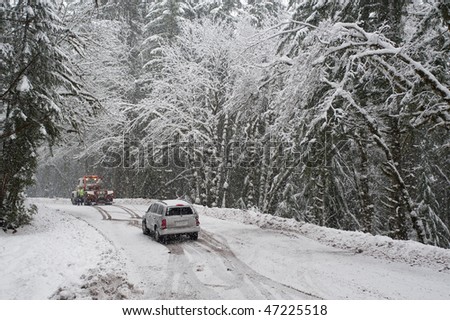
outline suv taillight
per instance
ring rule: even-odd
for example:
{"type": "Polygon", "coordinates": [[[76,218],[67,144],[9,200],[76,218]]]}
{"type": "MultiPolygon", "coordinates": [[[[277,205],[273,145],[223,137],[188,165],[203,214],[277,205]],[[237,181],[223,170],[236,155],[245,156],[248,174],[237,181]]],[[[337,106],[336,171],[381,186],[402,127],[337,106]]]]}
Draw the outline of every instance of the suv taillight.
{"type": "Polygon", "coordinates": [[[161,229],[166,229],[167,227],[167,223],[166,219],[163,219],[161,222],[161,229]]]}
{"type": "Polygon", "coordinates": [[[199,226],[200,224],[199,219],[200,218],[196,217],[196,226],[199,226]]]}

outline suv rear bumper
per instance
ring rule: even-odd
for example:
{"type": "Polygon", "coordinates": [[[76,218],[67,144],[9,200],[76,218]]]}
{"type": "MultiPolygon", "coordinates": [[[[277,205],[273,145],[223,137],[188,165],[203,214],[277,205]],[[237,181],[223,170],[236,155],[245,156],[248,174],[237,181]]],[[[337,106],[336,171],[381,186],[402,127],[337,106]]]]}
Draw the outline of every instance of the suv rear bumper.
{"type": "Polygon", "coordinates": [[[201,231],[199,226],[195,226],[197,227],[180,228],[176,228],[166,229],[159,230],[161,236],[167,235],[184,234],[192,233],[201,231]]]}

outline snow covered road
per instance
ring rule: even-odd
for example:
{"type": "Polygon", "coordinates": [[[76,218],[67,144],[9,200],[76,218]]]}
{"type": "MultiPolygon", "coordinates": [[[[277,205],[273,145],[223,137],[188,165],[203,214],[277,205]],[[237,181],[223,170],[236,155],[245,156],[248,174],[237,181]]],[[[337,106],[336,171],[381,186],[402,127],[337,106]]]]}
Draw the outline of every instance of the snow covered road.
{"type": "MultiPolygon", "coordinates": [[[[293,230],[288,222],[279,222],[276,218],[269,224],[277,228],[267,229],[256,225],[249,212],[218,209],[199,210],[202,230],[198,241],[174,240],[164,245],[143,234],[140,228],[140,218],[148,206],[145,200],[119,200],[115,206],[73,206],[68,199],[30,199],[40,208],[33,225],[21,229],[17,234],[0,234],[0,299],[243,299],[450,299],[450,250],[394,241],[390,248],[412,248],[422,256],[421,263],[384,258],[363,247],[367,254],[337,245],[327,245],[293,230]],[[243,224],[242,218],[250,220],[243,224]],[[233,214],[241,215],[237,219],[233,214]]],[[[343,235],[336,243],[349,239],[354,235],[343,235]]],[[[386,249],[386,258],[391,253],[386,249]]]]}

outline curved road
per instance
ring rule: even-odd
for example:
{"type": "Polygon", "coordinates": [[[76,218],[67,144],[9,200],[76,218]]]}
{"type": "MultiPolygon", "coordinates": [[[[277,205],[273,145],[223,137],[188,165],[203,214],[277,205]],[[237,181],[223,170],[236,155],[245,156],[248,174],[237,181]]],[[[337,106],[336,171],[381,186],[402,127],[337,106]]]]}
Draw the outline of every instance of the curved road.
{"type": "Polygon", "coordinates": [[[326,246],[296,234],[283,234],[236,222],[221,220],[206,216],[200,216],[202,230],[197,241],[185,239],[173,240],[163,245],[142,234],[140,227],[141,217],[147,207],[142,205],[77,206],[55,202],[49,204],[85,222],[110,242],[125,264],[129,281],[142,290],[144,299],[412,299],[450,299],[450,275],[429,269],[381,260],[326,246]]]}
{"type": "MultiPolygon", "coordinates": [[[[227,245],[226,240],[205,230],[201,232],[198,241],[192,241],[185,238],[171,240],[165,244],[156,243],[151,237],[139,235],[140,241],[131,243],[122,234],[110,231],[120,229],[124,226],[104,226],[94,221],[91,216],[81,215],[85,208],[76,215],[80,218],[88,220],[99,228],[103,228],[108,237],[112,238],[112,243],[121,243],[123,252],[138,268],[137,274],[141,277],[140,282],[147,298],[155,299],[320,299],[317,295],[311,294],[284,284],[280,283],[258,273],[239,259],[227,245]],[[156,264],[159,260],[162,264],[158,267],[144,268],[147,263],[156,264]],[[143,239],[145,247],[140,247],[143,239]],[[153,288],[150,293],[146,288],[153,288]],[[155,285],[156,278],[160,282],[155,285]],[[153,249],[158,253],[152,254],[153,249]]],[[[105,220],[126,222],[128,226],[134,226],[140,229],[140,218],[142,213],[135,209],[120,205],[111,206],[94,206],[90,207],[101,214],[96,217],[105,220]]]]}

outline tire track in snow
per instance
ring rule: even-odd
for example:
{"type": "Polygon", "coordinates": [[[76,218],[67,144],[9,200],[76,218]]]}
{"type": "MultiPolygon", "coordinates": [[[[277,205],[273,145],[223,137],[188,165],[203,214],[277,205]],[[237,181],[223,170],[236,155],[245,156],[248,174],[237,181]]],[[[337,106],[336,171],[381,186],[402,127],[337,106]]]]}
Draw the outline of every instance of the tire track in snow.
{"type": "Polygon", "coordinates": [[[219,294],[227,296],[221,298],[248,299],[269,299],[273,297],[267,288],[255,283],[249,279],[246,272],[239,268],[231,261],[223,256],[223,252],[217,252],[201,244],[202,240],[201,238],[198,243],[189,243],[186,252],[193,252],[194,257],[203,257],[198,261],[196,269],[203,274],[203,282],[206,287],[219,288],[219,294]],[[204,265],[200,262],[206,262],[204,265]]]}
{"type": "Polygon", "coordinates": [[[164,245],[169,251],[170,256],[167,267],[165,279],[164,283],[167,284],[163,291],[160,295],[161,299],[167,300],[172,299],[188,300],[195,299],[220,299],[220,296],[213,290],[205,286],[197,277],[192,267],[192,262],[186,254],[183,247],[186,243],[168,243],[164,245]]]}
{"type": "Polygon", "coordinates": [[[217,236],[203,230],[202,230],[200,238],[197,245],[211,249],[223,258],[226,265],[234,266],[235,270],[238,274],[238,278],[242,278],[244,277],[250,280],[251,284],[262,293],[266,299],[292,299],[296,292],[305,295],[305,299],[309,298],[312,299],[324,299],[317,295],[276,281],[258,273],[238,258],[236,256],[228,246],[226,239],[217,240],[217,236]],[[269,289],[274,289],[280,296],[274,296],[273,291],[269,289]]]}
{"type": "Polygon", "coordinates": [[[101,207],[95,206],[91,207],[99,211],[102,216],[102,220],[117,221],[123,221],[127,222],[131,225],[133,226],[140,227],[140,224],[138,220],[135,220],[141,217],[137,213],[133,213],[131,209],[129,213],[125,207],[117,206],[131,216],[132,219],[128,219],[114,218],[112,217],[112,213],[109,212],[105,209],[101,207]]]}
{"type": "Polygon", "coordinates": [[[240,299],[324,299],[316,295],[273,280],[258,273],[236,257],[227,244],[225,239],[218,240],[216,236],[202,230],[197,241],[174,240],[164,244],[170,256],[167,266],[165,278],[166,287],[160,294],[160,299],[229,299],[241,295],[240,299]]]}
{"type": "Polygon", "coordinates": [[[102,216],[102,219],[105,220],[111,220],[112,217],[111,216],[106,210],[100,207],[94,206],[91,207],[95,209],[98,211],[99,211],[102,216]]]}
{"type": "MultiPolygon", "coordinates": [[[[127,272],[123,271],[125,264],[120,251],[115,242],[111,239],[101,230],[85,219],[69,212],[65,212],[71,217],[85,223],[88,227],[93,229],[97,233],[109,244],[110,248],[102,251],[100,260],[95,267],[87,270],[81,277],[82,280],[81,287],[79,287],[70,283],[68,287],[59,287],[49,299],[65,300],[68,299],[115,299],[136,299],[142,297],[143,291],[138,289],[129,281],[127,272]]],[[[111,217],[105,210],[101,211],[101,209],[94,207],[101,213],[103,217],[111,217]]]]}
{"type": "Polygon", "coordinates": [[[132,218],[137,218],[141,219],[142,217],[133,210],[124,206],[115,204],[111,206],[117,207],[123,210],[129,214],[132,218]]]}
{"type": "MultiPolygon", "coordinates": [[[[223,294],[230,294],[236,291],[240,292],[246,299],[288,299],[299,298],[300,293],[303,299],[324,299],[316,295],[273,280],[258,273],[236,257],[228,245],[226,239],[202,230],[198,241],[170,241],[164,244],[170,256],[165,275],[167,286],[160,294],[161,299],[221,299],[223,294]],[[206,282],[202,282],[197,275],[202,276],[202,267],[196,266],[199,256],[201,261],[207,261],[205,268],[212,272],[206,282]],[[220,287],[219,291],[213,290],[220,287]]],[[[131,209],[118,205],[112,205],[121,209],[130,215],[132,219],[116,219],[102,207],[93,207],[102,214],[103,220],[118,221],[128,221],[131,225],[139,227],[137,219],[141,217],[131,209]]]]}

